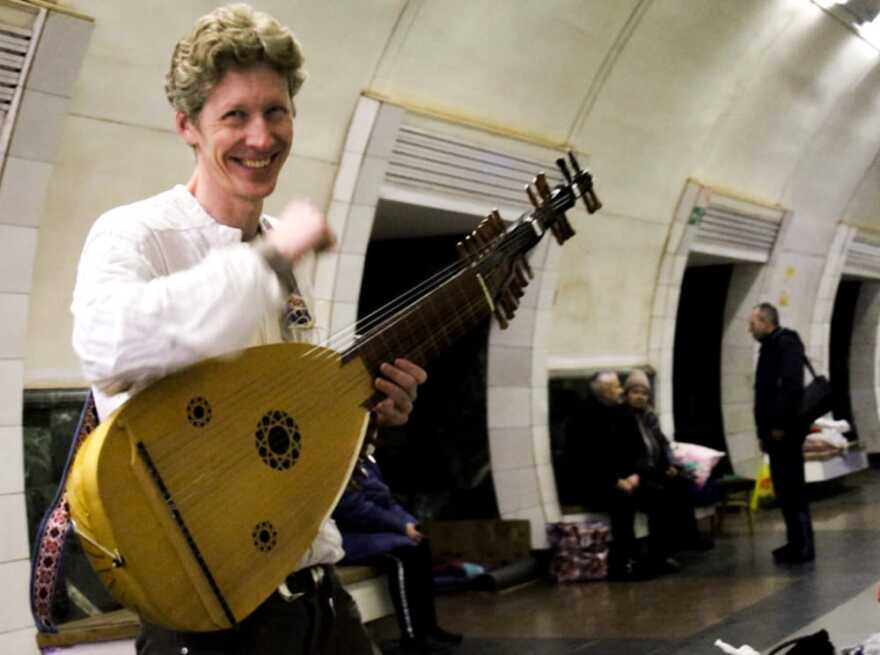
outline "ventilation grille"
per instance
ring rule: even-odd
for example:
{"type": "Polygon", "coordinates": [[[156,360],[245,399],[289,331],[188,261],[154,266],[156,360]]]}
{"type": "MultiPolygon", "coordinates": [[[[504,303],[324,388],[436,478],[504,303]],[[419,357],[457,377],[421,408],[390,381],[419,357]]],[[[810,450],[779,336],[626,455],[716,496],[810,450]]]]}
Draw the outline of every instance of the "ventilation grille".
{"type": "MultiPolygon", "coordinates": [[[[710,204],[707,208],[695,208],[691,218],[691,223],[699,223],[699,228],[692,247],[693,251],[709,254],[726,256],[736,259],[758,262],[768,261],[776,241],[782,216],[781,210],[778,215],[758,216],[743,209],[710,204]]],[[[760,213],[769,213],[765,209],[760,213]]]]}
{"type": "Polygon", "coordinates": [[[851,242],[847,251],[843,273],[865,278],[880,279],[880,243],[863,235],[857,234],[851,242]]]}
{"type": "Polygon", "coordinates": [[[20,84],[26,57],[31,44],[32,31],[10,26],[0,23],[0,129],[11,109],[12,102],[20,84]]]}
{"type": "Polygon", "coordinates": [[[520,158],[407,126],[401,126],[390,159],[385,181],[394,185],[417,188],[450,195],[477,198],[489,204],[496,203],[525,209],[530,207],[523,187],[540,171],[544,171],[550,185],[555,187],[562,179],[555,164],[520,158]]]}

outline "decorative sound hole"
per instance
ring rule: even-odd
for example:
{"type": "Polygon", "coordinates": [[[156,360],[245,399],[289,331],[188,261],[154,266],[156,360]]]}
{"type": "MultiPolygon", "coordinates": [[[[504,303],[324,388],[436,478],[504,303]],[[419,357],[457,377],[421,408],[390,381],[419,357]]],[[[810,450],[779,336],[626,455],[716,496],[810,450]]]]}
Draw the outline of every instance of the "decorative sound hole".
{"type": "Polygon", "coordinates": [[[189,401],[187,408],[187,413],[188,419],[193,426],[199,428],[204,427],[210,422],[212,415],[212,410],[208,401],[202,397],[195,397],[189,401]]]}
{"type": "Polygon", "coordinates": [[[265,414],[257,425],[256,440],[256,447],[259,455],[267,465],[276,470],[285,470],[291,468],[296,462],[300,454],[301,438],[297,424],[286,412],[276,410],[265,414]]]}
{"type": "Polygon", "coordinates": [[[252,536],[255,547],[262,552],[267,552],[273,549],[277,542],[277,532],[274,527],[270,522],[261,522],[253,529],[252,536]]]}

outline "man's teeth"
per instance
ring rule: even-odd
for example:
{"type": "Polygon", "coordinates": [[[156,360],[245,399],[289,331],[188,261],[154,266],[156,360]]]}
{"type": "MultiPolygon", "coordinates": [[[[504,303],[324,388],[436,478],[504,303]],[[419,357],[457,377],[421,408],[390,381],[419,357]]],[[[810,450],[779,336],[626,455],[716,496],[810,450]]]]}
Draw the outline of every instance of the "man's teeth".
{"type": "Polygon", "coordinates": [[[262,168],[269,165],[271,158],[267,158],[263,159],[243,159],[242,161],[245,166],[251,168],[262,168]]]}

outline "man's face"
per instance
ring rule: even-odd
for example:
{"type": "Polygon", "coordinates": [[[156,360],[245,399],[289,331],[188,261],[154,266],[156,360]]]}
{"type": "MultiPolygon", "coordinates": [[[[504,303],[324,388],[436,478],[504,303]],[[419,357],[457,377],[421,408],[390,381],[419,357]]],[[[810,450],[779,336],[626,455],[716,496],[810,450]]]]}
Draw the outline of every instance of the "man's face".
{"type": "Polygon", "coordinates": [[[762,316],[758,309],[753,309],[751,315],[749,325],[749,331],[756,340],[759,340],[772,332],[773,328],[762,316]]]}
{"type": "Polygon", "coordinates": [[[200,191],[223,202],[243,201],[252,203],[261,201],[274,191],[278,176],[290,152],[293,135],[293,115],[287,84],[283,77],[265,64],[251,67],[230,69],[211,92],[197,118],[193,121],[181,113],[177,115],[178,131],[197,152],[196,183],[200,191]]]}
{"type": "Polygon", "coordinates": [[[599,384],[599,394],[603,402],[612,405],[621,403],[623,394],[623,390],[618,379],[614,377],[599,384]]]}
{"type": "Polygon", "coordinates": [[[632,408],[638,411],[641,411],[647,408],[650,400],[650,391],[645,387],[641,385],[636,385],[629,388],[626,392],[625,399],[627,404],[632,408]]]}

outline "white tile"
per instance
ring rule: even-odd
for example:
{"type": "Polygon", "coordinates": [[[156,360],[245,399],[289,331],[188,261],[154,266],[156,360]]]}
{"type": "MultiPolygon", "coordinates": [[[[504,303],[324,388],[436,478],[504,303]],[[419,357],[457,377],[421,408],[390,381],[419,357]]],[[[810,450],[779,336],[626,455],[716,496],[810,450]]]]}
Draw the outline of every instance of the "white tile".
{"type": "Polygon", "coordinates": [[[531,388],[532,406],[532,425],[539,426],[545,426],[549,424],[549,405],[548,390],[546,386],[536,387],[531,388]]]}
{"type": "Polygon", "coordinates": [[[531,389],[527,387],[489,387],[488,392],[488,423],[490,428],[519,427],[531,427],[530,409],[531,401],[531,389]]]}
{"type": "Polygon", "coordinates": [[[540,349],[547,350],[551,347],[550,336],[553,327],[553,312],[548,309],[538,309],[535,315],[534,337],[532,342],[536,351],[540,349]]]}
{"type": "Polygon", "coordinates": [[[366,253],[369,244],[376,212],[375,206],[353,204],[350,209],[342,246],[342,252],[362,255],[366,253]]]}
{"type": "Polygon", "coordinates": [[[358,100],[349,129],[344,148],[345,151],[361,154],[365,152],[368,140],[371,133],[381,104],[376,100],[362,96],[358,100]]]}
{"type": "Polygon", "coordinates": [[[375,207],[378,201],[380,190],[388,165],[388,160],[368,155],[363,158],[352,199],[352,203],[375,207]]]}
{"type": "Polygon", "coordinates": [[[548,252],[552,239],[544,238],[528,255],[528,260],[531,267],[535,273],[544,270],[548,252]]]}
{"type": "Polygon", "coordinates": [[[33,269],[37,240],[37,228],[5,225],[0,224],[0,292],[29,293],[32,286],[33,269]]]}
{"type": "Polygon", "coordinates": [[[23,440],[22,426],[1,426],[0,431],[0,452],[4,453],[0,461],[0,494],[20,493],[24,491],[23,440]]]}
{"type": "Polygon", "coordinates": [[[367,153],[371,156],[388,159],[393,147],[405,113],[403,108],[387,104],[383,104],[379,110],[374,123],[367,147],[367,153]]]}
{"type": "MultiPolygon", "coordinates": [[[[36,638],[37,632],[33,626],[29,626],[21,629],[0,633],[0,652],[5,653],[19,655],[41,655],[41,650],[37,647],[36,638]]],[[[129,640],[128,645],[128,650],[124,651],[119,651],[120,655],[134,655],[134,649],[133,640],[129,640]]],[[[84,655],[92,655],[92,652],[81,654],[84,655]]],[[[111,655],[111,653],[107,652],[100,655],[111,655]]]]}
{"type": "Polygon", "coordinates": [[[33,622],[28,601],[28,587],[30,579],[31,565],[29,558],[13,562],[5,562],[0,565],[0,589],[3,589],[3,602],[0,602],[0,631],[15,630],[33,627],[33,622]]]}
{"type": "Polygon", "coordinates": [[[339,302],[358,303],[365,259],[365,255],[341,254],[339,258],[336,281],[334,288],[334,299],[339,302]]]}
{"type": "Polygon", "coordinates": [[[22,360],[0,360],[0,426],[19,426],[22,422],[22,394],[23,372],[24,368],[22,360]]]}
{"type": "Polygon", "coordinates": [[[533,453],[531,428],[526,427],[518,428],[495,428],[489,430],[489,441],[491,457],[492,471],[503,471],[533,467],[535,463],[533,453]]]}
{"type": "Polygon", "coordinates": [[[524,308],[520,307],[515,313],[506,330],[499,330],[493,336],[492,344],[497,345],[522,346],[531,346],[533,342],[535,325],[536,310],[528,308],[524,308]]]}
{"type": "Polygon", "coordinates": [[[667,308],[667,300],[671,287],[667,285],[659,285],[655,288],[651,316],[658,318],[665,317],[667,308]]]}
{"type": "Polygon", "coordinates": [[[22,101],[17,114],[15,127],[9,149],[10,156],[43,162],[55,163],[62,128],[69,100],[63,97],[26,89],[22,96],[22,101]]]}
{"type": "MultiPolygon", "coordinates": [[[[30,613],[28,598],[30,571],[30,562],[26,555],[23,560],[0,563],[0,589],[3,589],[3,601],[0,605],[0,631],[10,631],[33,627],[33,620],[30,613]]],[[[11,655],[12,651],[2,651],[11,655]]]]}
{"type": "Polygon", "coordinates": [[[548,464],[538,465],[535,467],[538,484],[539,494],[542,508],[558,508],[559,506],[555,475],[552,465],[548,464]]]}
{"type": "Polygon", "coordinates": [[[350,203],[352,200],[354,189],[359,173],[362,156],[356,153],[344,152],[342,156],[333,189],[332,198],[335,202],[350,203]]]}
{"type": "MultiPolygon", "coordinates": [[[[333,200],[327,212],[327,223],[335,235],[338,243],[344,242],[345,231],[348,217],[351,207],[349,203],[333,200]]],[[[340,251],[341,247],[337,245],[335,250],[340,251]]]]}
{"type": "Polygon", "coordinates": [[[533,283],[540,283],[540,293],[537,306],[540,309],[551,309],[555,304],[559,282],[559,272],[545,271],[535,279],[533,283]]]}
{"type": "Polygon", "coordinates": [[[683,222],[676,221],[671,224],[665,252],[668,254],[675,254],[679,249],[681,240],[687,224],[683,222]]]}
{"type": "Polygon", "coordinates": [[[547,387],[548,381],[547,363],[548,359],[548,355],[546,349],[540,345],[532,349],[531,354],[531,381],[530,383],[532,387],[547,387]]]}
{"type": "Polygon", "coordinates": [[[680,287],[671,287],[667,299],[667,305],[665,311],[665,315],[668,317],[676,317],[679,303],[681,290],[680,287]]]}
{"type": "Polygon", "coordinates": [[[520,508],[532,508],[541,506],[541,499],[539,491],[537,472],[535,466],[521,468],[515,471],[518,487],[520,508]]]}
{"type": "Polygon", "coordinates": [[[544,240],[549,242],[547,253],[544,263],[543,270],[546,272],[554,272],[558,270],[562,252],[562,249],[556,241],[548,236],[544,240]]]}
{"type": "Polygon", "coordinates": [[[336,278],[339,261],[341,255],[335,252],[328,252],[317,257],[315,271],[315,278],[313,286],[313,292],[316,299],[327,300],[332,300],[336,282],[336,278]]]}
{"type": "Polygon", "coordinates": [[[506,346],[490,344],[488,357],[487,384],[491,386],[524,386],[531,383],[531,347],[506,346]]]}
{"type": "Polygon", "coordinates": [[[329,335],[331,323],[332,305],[332,301],[327,299],[319,299],[315,298],[312,309],[314,313],[315,321],[319,335],[317,343],[324,343],[329,335]]]}
{"type": "Polygon", "coordinates": [[[532,432],[535,466],[552,465],[552,457],[549,430],[548,426],[533,425],[531,429],[532,432]]]}
{"type": "Polygon", "coordinates": [[[357,305],[353,303],[334,302],[332,307],[331,320],[331,335],[334,336],[333,345],[334,349],[341,351],[348,347],[353,341],[354,332],[353,328],[356,320],[357,312],[357,305]],[[337,342],[336,336],[340,337],[337,342]],[[344,335],[340,334],[345,331],[344,335]]]}
{"type": "Polygon", "coordinates": [[[79,75],[82,62],[95,23],[55,11],[49,12],[27,82],[27,88],[66,97],[71,97],[73,86],[79,75]]]}
{"type": "Polygon", "coordinates": [[[0,223],[38,227],[47,192],[49,179],[53,169],[52,164],[13,157],[8,157],[0,181],[0,223]]]}
{"type": "Polygon", "coordinates": [[[0,293],[0,339],[0,359],[24,358],[25,344],[25,333],[27,322],[29,296],[25,294],[0,293]]]}
{"type": "Polygon", "coordinates": [[[3,527],[3,538],[0,542],[0,562],[8,562],[14,560],[29,558],[29,542],[27,532],[27,520],[24,491],[20,492],[0,495],[0,523],[3,527]]]}
{"type": "Polygon", "coordinates": [[[492,472],[495,491],[500,517],[504,517],[520,508],[519,502],[518,481],[515,470],[495,470],[494,467],[492,472]]]}

